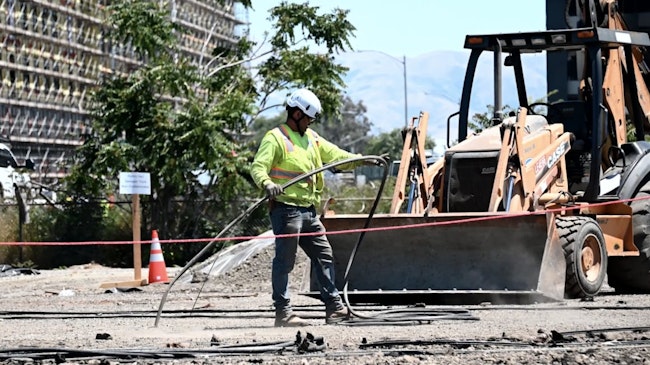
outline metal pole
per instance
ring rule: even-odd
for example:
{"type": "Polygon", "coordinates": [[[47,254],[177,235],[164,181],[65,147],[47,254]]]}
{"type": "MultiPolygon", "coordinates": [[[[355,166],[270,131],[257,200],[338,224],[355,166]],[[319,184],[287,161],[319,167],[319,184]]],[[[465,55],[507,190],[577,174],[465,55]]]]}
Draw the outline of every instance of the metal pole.
{"type": "Polygon", "coordinates": [[[405,124],[405,128],[408,128],[408,112],[407,107],[408,109],[407,88],[407,82],[406,63],[406,59],[404,54],[402,61],[403,65],[404,97],[404,104],[405,124]]]}
{"type": "Polygon", "coordinates": [[[497,40],[495,49],[494,54],[494,98],[494,105],[493,118],[501,120],[503,119],[502,110],[503,106],[502,93],[502,68],[501,70],[502,50],[501,45],[499,40],[497,40]]]}

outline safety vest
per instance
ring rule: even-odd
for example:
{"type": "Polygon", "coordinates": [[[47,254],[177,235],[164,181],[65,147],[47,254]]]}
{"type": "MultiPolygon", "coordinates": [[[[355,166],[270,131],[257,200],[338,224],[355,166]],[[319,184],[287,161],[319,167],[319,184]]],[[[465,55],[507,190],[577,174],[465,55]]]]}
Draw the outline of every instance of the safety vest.
{"type": "MultiPolygon", "coordinates": [[[[307,172],[312,171],[322,166],[322,161],[319,149],[319,137],[317,133],[310,129],[307,130],[307,137],[306,146],[304,139],[295,132],[291,131],[288,126],[284,124],[270,131],[276,136],[278,141],[283,141],[284,145],[284,152],[283,157],[279,163],[271,168],[269,176],[274,182],[283,185],[289,181],[307,172]]],[[[278,201],[293,205],[302,206],[319,206],[324,184],[323,176],[322,172],[310,176],[286,188],[283,194],[274,198],[278,201]]]]}

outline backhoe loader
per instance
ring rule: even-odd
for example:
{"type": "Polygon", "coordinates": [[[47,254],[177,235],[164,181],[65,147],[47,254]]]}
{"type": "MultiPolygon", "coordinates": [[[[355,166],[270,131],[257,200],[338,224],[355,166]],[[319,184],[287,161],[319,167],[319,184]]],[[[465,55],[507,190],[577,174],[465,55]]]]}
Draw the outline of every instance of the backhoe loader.
{"type": "Polygon", "coordinates": [[[426,166],[423,151],[429,115],[423,112],[408,126],[390,212],[375,214],[361,244],[356,251],[359,234],[338,234],[334,232],[363,228],[367,214],[335,214],[332,206],[321,217],[329,233],[337,267],[337,287],[345,288],[351,302],[464,304],[485,302],[514,303],[593,297],[607,284],[618,292],[650,293],[650,199],[650,158],[650,144],[643,139],[650,129],[650,97],[645,52],[650,45],[648,34],[627,30],[614,0],[581,0],[582,18],[577,28],[518,33],[465,36],[465,48],[470,50],[459,110],[447,119],[448,139],[452,120],[457,117],[457,140],[436,163],[426,166]],[[578,100],[568,100],[552,103],[530,103],[526,88],[527,78],[523,68],[522,55],[543,52],[577,52],[584,61],[578,100]],[[490,127],[479,133],[469,132],[470,100],[480,56],[491,53],[494,78],[494,113],[490,127]],[[511,113],[502,116],[503,70],[513,71],[519,106],[511,113]],[[343,275],[353,251],[355,256],[347,276],[343,275]]]}

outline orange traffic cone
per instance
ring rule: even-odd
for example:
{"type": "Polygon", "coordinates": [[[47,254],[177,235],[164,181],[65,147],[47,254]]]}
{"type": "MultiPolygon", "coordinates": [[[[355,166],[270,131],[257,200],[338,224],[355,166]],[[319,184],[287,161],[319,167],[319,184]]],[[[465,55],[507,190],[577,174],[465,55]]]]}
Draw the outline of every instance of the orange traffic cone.
{"type": "Polygon", "coordinates": [[[150,251],[149,270],[149,274],[148,279],[150,284],[157,283],[168,283],[169,281],[167,274],[166,265],[164,261],[163,253],[159,242],[157,230],[152,230],[152,242],[150,251]]]}

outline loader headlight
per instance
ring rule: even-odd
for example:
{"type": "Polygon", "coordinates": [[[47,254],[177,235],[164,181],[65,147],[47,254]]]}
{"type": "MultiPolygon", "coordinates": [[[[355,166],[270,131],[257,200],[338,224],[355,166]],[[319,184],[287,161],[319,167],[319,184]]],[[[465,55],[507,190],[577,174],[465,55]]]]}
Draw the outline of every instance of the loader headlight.
{"type": "Polygon", "coordinates": [[[557,35],[552,35],[551,40],[553,44],[561,44],[566,43],[566,35],[564,34],[555,34],[557,35]]]}
{"type": "Polygon", "coordinates": [[[531,44],[534,45],[544,45],[546,44],[546,40],[543,38],[531,38],[531,44]]]}
{"type": "Polygon", "coordinates": [[[524,39],[512,39],[512,45],[515,46],[525,46],[526,44],[526,40],[524,39]]]}

